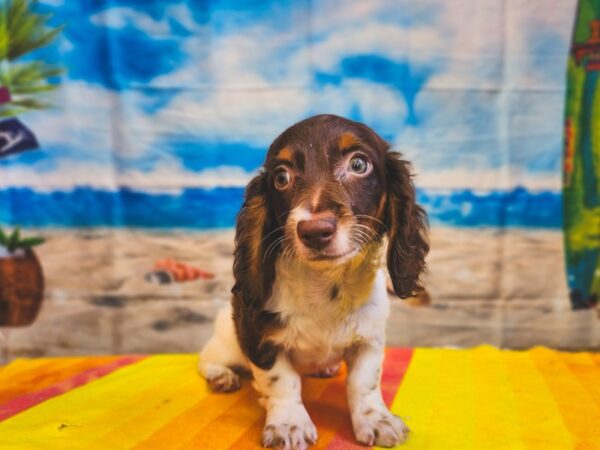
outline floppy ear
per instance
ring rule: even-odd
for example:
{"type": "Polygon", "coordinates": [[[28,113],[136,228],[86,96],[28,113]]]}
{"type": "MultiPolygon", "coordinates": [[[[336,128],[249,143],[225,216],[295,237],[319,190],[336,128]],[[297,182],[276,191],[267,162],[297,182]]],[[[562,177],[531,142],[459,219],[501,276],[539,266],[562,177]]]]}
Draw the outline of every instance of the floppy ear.
{"type": "Polygon", "coordinates": [[[233,295],[233,317],[241,347],[248,358],[257,366],[267,368],[273,364],[278,350],[272,345],[262,339],[268,329],[277,323],[278,319],[277,315],[263,309],[265,303],[271,294],[272,285],[275,277],[275,262],[278,251],[269,247],[281,234],[277,227],[267,199],[267,185],[268,179],[266,173],[259,173],[247,186],[243,205],[237,218],[233,269],[235,281],[232,291],[233,295]]]}
{"type": "Polygon", "coordinates": [[[401,298],[407,298],[423,289],[418,277],[425,270],[425,258],[429,250],[429,245],[426,239],[427,227],[427,219],[425,211],[416,202],[416,196],[409,169],[409,163],[401,159],[401,154],[389,151],[386,155],[387,203],[385,222],[388,228],[388,240],[387,265],[395,293],[401,298]]]}
{"type": "Polygon", "coordinates": [[[233,269],[235,281],[232,293],[241,292],[245,297],[263,300],[269,296],[274,272],[274,258],[265,259],[265,251],[278,236],[271,232],[275,229],[274,221],[267,200],[267,177],[266,173],[261,173],[250,181],[245,192],[245,200],[237,218],[233,269]]]}

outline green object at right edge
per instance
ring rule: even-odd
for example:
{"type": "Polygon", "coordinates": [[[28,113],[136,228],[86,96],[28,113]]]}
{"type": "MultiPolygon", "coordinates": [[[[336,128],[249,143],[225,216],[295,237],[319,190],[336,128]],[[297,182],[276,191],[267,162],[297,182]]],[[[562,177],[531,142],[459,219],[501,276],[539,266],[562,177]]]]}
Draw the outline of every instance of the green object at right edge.
{"type": "Polygon", "coordinates": [[[564,235],[568,283],[571,302],[574,309],[593,308],[597,303],[600,289],[600,90],[598,82],[600,74],[600,0],[579,0],[568,63],[567,82],[567,92],[565,108],[565,137],[563,170],[564,235]]]}

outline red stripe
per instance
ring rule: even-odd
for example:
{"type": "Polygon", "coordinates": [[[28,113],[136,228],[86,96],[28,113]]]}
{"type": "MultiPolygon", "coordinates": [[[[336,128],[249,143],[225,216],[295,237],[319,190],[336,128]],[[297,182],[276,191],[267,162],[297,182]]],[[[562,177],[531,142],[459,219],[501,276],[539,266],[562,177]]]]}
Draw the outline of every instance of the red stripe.
{"type": "MultiPolygon", "coordinates": [[[[381,386],[383,398],[386,404],[390,407],[410,364],[413,353],[413,349],[401,348],[388,348],[386,353],[383,365],[383,370],[381,382],[381,386]]],[[[358,444],[355,440],[349,416],[348,418],[333,438],[327,447],[328,450],[365,450],[367,447],[358,444]]]]}
{"type": "Polygon", "coordinates": [[[386,352],[383,367],[383,371],[381,383],[383,399],[388,407],[390,407],[410,364],[414,350],[406,348],[389,348],[386,352]]]}
{"type": "Polygon", "coordinates": [[[49,399],[65,393],[73,389],[86,384],[111,373],[122,367],[129,365],[146,357],[144,356],[137,355],[120,358],[108,364],[84,371],[67,379],[36,392],[32,392],[15,398],[1,405],[0,406],[0,422],[49,399]]]}

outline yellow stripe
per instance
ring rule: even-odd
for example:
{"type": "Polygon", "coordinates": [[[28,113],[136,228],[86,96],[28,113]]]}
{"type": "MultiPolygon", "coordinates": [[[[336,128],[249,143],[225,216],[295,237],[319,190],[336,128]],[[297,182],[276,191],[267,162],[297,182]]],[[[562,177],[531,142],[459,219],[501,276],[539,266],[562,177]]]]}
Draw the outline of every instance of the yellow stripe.
{"type": "Polygon", "coordinates": [[[510,383],[509,376],[503,357],[503,353],[491,347],[481,347],[473,351],[473,360],[475,403],[475,448],[482,450],[489,449],[522,450],[526,448],[521,438],[521,424],[516,413],[517,409],[516,399],[510,383]]]}
{"type": "Polygon", "coordinates": [[[391,406],[391,411],[404,419],[411,430],[411,434],[408,441],[402,448],[411,449],[409,448],[421,449],[430,448],[434,438],[436,424],[433,421],[433,406],[436,400],[441,376],[440,369],[445,350],[433,349],[416,349],[414,353],[407,372],[391,406]]]}
{"type": "MultiPolygon", "coordinates": [[[[49,400],[0,423],[0,436],[7,440],[17,442],[24,448],[82,448],[93,443],[107,431],[115,422],[122,423],[138,413],[138,405],[130,402],[135,400],[163,398],[161,393],[167,386],[177,383],[181,376],[191,371],[195,372],[195,355],[157,355],[120,369],[113,373],[86,385],[49,400]]],[[[107,448],[115,448],[106,441],[107,448]]],[[[202,383],[198,380],[199,391],[202,383]]]]}
{"type": "Polygon", "coordinates": [[[530,354],[541,372],[559,407],[566,426],[572,432],[576,449],[600,449],[600,409],[594,400],[564,364],[557,353],[544,349],[536,349],[530,354]]]}
{"type": "Polygon", "coordinates": [[[434,403],[433,420],[436,424],[431,433],[431,448],[459,448],[463,450],[474,449],[474,434],[475,430],[473,376],[472,358],[473,352],[469,352],[457,350],[446,350],[443,354],[442,363],[439,369],[441,377],[438,383],[437,395],[434,403]]]}
{"type": "Polygon", "coordinates": [[[105,450],[108,442],[112,448],[130,448],[150,436],[156,431],[202,399],[208,394],[208,388],[206,383],[196,371],[197,355],[192,360],[178,361],[182,363],[182,372],[165,373],[159,380],[152,374],[147,374],[161,384],[157,389],[152,387],[144,391],[140,391],[127,402],[116,416],[115,410],[109,410],[99,418],[95,419],[96,423],[106,424],[102,429],[103,435],[98,437],[88,449],[105,450]]]}
{"type": "Polygon", "coordinates": [[[537,367],[532,359],[529,352],[504,352],[503,356],[516,401],[517,410],[512,414],[517,414],[521,423],[522,437],[525,446],[533,450],[562,450],[573,448],[570,434],[565,425],[553,397],[537,367]]]}
{"type": "Polygon", "coordinates": [[[2,383],[0,390],[0,404],[19,398],[20,396],[45,389],[57,383],[63,383],[70,378],[82,372],[93,369],[111,362],[117,359],[117,357],[111,356],[102,356],[104,357],[56,359],[48,362],[48,365],[41,366],[34,370],[29,370],[19,375],[15,375],[12,379],[2,383]]]}

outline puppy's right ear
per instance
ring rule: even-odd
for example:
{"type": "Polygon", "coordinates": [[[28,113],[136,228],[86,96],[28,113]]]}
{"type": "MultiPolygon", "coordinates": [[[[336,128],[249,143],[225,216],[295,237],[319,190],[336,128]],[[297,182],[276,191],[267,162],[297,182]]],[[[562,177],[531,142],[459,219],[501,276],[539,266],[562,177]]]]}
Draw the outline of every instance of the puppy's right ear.
{"type": "Polygon", "coordinates": [[[282,231],[278,231],[267,197],[268,175],[262,172],[247,185],[243,206],[237,218],[233,271],[235,280],[232,290],[233,296],[233,317],[239,342],[245,355],[257,366],[265,370],[269,369],[274,364],[279,348],[263,339],[269,330],[279,322],[277,314],[265,310],[264,305],[270,296],[275,275],[275,263],[278,251],[269,246],[277,246],[276,240],[281,236],[282,231]]]}
{"type": "Polygon", "coordinates": [[[233,271],[234,271],[235,282],[232,292],[236,294],[241,294],[245,302],[251,301],[256,302],[264,302],[269,295],[274,277],[275,251],[271,252],[265,259],[265,252],[277,237],[273,231],[275,227],[273,216],[267,201],[267,174],[262,172],[251,180],[246,189],[244,202],[237,218],[233,271]]]}

